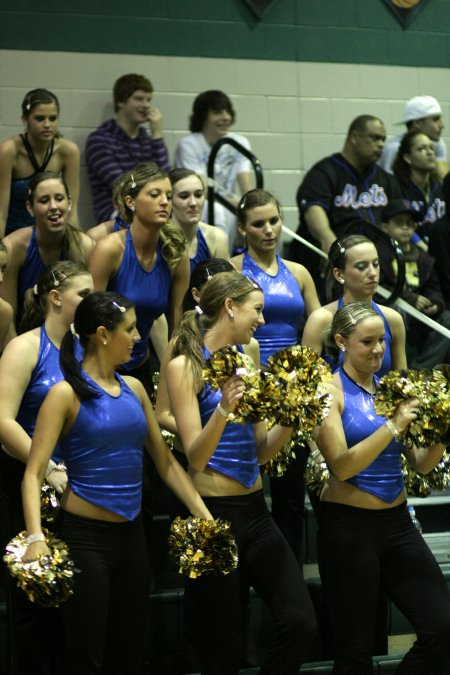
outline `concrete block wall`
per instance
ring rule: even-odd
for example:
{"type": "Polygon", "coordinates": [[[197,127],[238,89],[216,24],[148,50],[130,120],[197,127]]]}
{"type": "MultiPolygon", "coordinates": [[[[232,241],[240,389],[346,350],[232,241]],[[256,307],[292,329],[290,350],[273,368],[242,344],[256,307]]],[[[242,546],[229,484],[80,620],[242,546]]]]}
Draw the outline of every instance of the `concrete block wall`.
{"type": "MultiPolygon", "coordinates": [[[[420,92],[438,97],[444,109],[444,118],[450,130],[450,71],[445,69],[357,64],[347,64],[182,57],[25,51],[5,50],[1,52],[2,76],[0,91],[0,137],[4,138],[21,130],[20,105],[25,93],[36,86],[48,87],[57,94],[61,103],[61,132],[83,148],[88,133],[104,120],[113,115],[111,91],[114,80],[125,72],[139,72],[148,75],[155,86],[154,103],[163,111],[165,135],[171,158],[178,139],[187,133],[188,120],[193,100],[198,92],[211,88],[223,89],[231,96],[237,112],[236,130],[249,137],[254,152],[262,162],[266,187],[276,193],[285,207],[287,225],[295,228],[297,221],[295,193],[305,171],[318,159],[341,148],[349,122],[357,115],[368,112],[382,117],[389,134],[399,133],[404,127],[394,125],[401,119],[404,101],[420,92]]],[[[89,188],[82,155],[81,222],[85,228],[93,224],[89,188]]]]}

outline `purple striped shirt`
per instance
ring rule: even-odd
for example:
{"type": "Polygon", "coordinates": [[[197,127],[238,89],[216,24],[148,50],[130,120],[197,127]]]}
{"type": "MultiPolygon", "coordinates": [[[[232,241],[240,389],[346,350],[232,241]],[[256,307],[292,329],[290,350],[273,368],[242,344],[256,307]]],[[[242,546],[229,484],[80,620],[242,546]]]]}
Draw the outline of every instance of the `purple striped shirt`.
{"type": "Polygon", "coordinates": [[[117,178],[140,162],[153,162],[166,172],[170,169],[168,158],[168,151],[163,139],[153,139],[144,128],[140,128],[137,138],[131,138],[117,123],[114,117],[101,125],[88,136],[85,149],[86,163],[91,187],[93,208],[97,223],[103,222],[110,219],[114,211],[114,207],[112,203],[112,185],[117,178]]]}

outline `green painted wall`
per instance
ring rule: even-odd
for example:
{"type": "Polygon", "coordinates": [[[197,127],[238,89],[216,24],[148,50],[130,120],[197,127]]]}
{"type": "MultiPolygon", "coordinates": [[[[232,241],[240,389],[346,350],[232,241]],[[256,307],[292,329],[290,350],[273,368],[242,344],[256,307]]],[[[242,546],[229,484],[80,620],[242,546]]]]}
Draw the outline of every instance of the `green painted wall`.
{"type": "Polygon", "coordinates": [[[43,3],[36,0],[0,0],[0,46],[4,49],[140,54],[301,61],[336,62],[445,67],[450,64],[450,0],[429,0],[408,29],[403,28],[383,0],[277,0],[262,20],[258,19],[243,0],[71,0],[47,0],[43,3]]]}

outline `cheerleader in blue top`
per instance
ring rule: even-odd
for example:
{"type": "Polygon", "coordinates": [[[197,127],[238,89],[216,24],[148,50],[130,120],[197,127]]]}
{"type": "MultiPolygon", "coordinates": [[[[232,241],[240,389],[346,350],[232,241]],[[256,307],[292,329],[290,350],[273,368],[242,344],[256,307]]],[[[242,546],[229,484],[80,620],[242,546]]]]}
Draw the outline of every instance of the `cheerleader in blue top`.
{"type": "MultiPolygon", "coordinates": [[[[331,324],[334,315],[339,308],[351,302],[363,302],[372,307],[382,318],[385,328],[385,351],[377,375],[381,376],[392,369],[406,369],[405,330],[402,317],[396,310],[385,306],[379,307],[373,300],[378,284],[380,274],[378,252],[373,242],[364,235],[351,234],[334,241],[330,248],[328,256],[329,260],[327,271],[327,293],[331,302],[312,313],[307,322],[303,331],[302,344],[313,348],[318,354],[322,354],[324,348],[324,334],[331,324]]],[[[335,363],[327,354],[323,355],[334,370],[338,364],[342,364],[342,355],[335,363]]]]}
{"type": "MultiPolygon", "coordinates": [[[[240,200],[237,211],[238,229],[243,236],[247,247],[244,253],[233,258],[232,262],[237,270],[255,279],[263,290],[265,306],[264,311],[265,324],[257,329],[255,335],[260,347],[262,368],[266,367],[270,356],[280,349],[298,344],[305,317],[321,307],[311,275],[303,265],[280,258],[277,253],[283,222],[282,206],[273,195],[261,189],[254,189],[246,193],[240,200]]],[[[303,475],[309,449],[303,446],[295,445],[295,459],[289,466],[283,476],[270,479],[273,517],[289,543],[298,561],[302,561],[302,549],[305,487],[303,475]]]]}
{"type": "MultiPolygon", "coordinates": [[[[61,341],[72,321],[77,304],[93,290],[93,282],[86,266],[76,262],[64,261],[50,266],[39,278],[34,288],[29,290],[25,299],[24,327],[27,331],[10,341],[0,360],[0,439],[2,446],[0,453],[0,479],[3,502],[2,523],[5,529],[2,533],[3,546],[24,527],[21,499],[21,485],[39,410],[50,388],[62,379],[59,361],[61,341]]],[[[60,668],[48,669],[57,651],[58,640],[55,638],[55,649],[49,651],[45,642],[49,632],[56,636],[59,617],[56,611],[42,608],[28,600],[18,588],[12,578],[8,576],[8,633],[10,641],[11,672],[17,675],[58,673],[60,668]]],[[[61,494],[67,482],[66,470],[58,463],[62,460],[57,446],[46,468],[46,481],[61,494]]]]}
{"type": "Polygon", "coordinates": [[[210,258],[228,258],[228,251],[229,245],[226,233],[219,228],[207,224],[200,221],[206,198],[205,185],[201,176],[189,169],[183,168],[178,168],[170,171],[168,175],[173,189],[171,221],[181,227],[187,240],[187,248],[190,261],[190,269],[191,273],[200,262],[210,258]]]}
{"type": "Polygon", "coordinates": [[[189,478],[173,457],[163,440],[149,399],[141,382],[129,376],[122,377],[115,372],[118,365],[130,359],[135,344],[140,337],[136,327],[136,314],[132,303],[118,293],[92,293],[79,305],[75,313],[74,327],[84,351],[82,364],[76,359],[74,333],[66,333],[61,348],[61,366],[65,379],[53,387],[46,398],[39,414],[23,484],[23,503],[29,543],[25,557],[31,559],[48,552],[41,526],[39,494],[47,463],[55,444],[59,441],[62,455],[68,467],[68,485],[61,499],[60,536],[68,544],[70,553],[81,573],[76,576],[74,594],[63,606],[64,662],[61,672],[65,675],[141,674],[148,602],[148,562],[141,516],[143,447],[150,453],[162,478],[184,503],[194,516],[212,518],[189,478]]]}
{"type": "Polygon", "coordinates": [[[319,511],[319,567],[331,620],[335,652],[334,675],[365,675],[373,672],[372,653],[379,593],[382,588],[413,626],[417,639],[396,672],[402,675],[424,675],[428,673],[441,673],[450,655],[450,594],[437,562],[412,522],[407,508],[400,459],[403,452],[414,469],[422,473],[430,472],[440,459],[445,448],[443,444],[411,449],[406,448],[397,438],[419,414],[417,399],[410,399],[399,405],[392,420],[377,416],[374,409],[375,373],[379,370],[385,350],[385,326],[379,314],[364,303],[350,303],[335,313],[326,341],[327,352],[335,357],[340,350],[345,359],[335,374],[329,388],[333,401],[328,417],[317,430],[316,441],[330,469],[330,477],[322,490],[319,511]]]}
{"type": "Polygon", "coordinates": [[[290,437],[292,430],[275,425],[268,433],[263,422],[256,424],[234,424],[228,420],[243,393],[243,384],[239,377],[231,377],[218,392],[202,381],[201,368],[208,355],[228,344],[248,344],[257,328],[263,325],[263,293],[256,283],[236,271],[218,273],[205,284],[196,310],[186,312],[174,340],[173,358],[167,365],[167,388],[177,430],[189,463],[189,471],[198,490],[213,515],[229,520],[238,545],[239,559],[238,569],[224,577],[212,576],[188,581],[186,592],[187,615],[185,624],[201,658],[201,675],[235,675],[243,665],[245,650],[246,616],[246,599],[249,586],[253,586],[268,606],[274,618],[275,634],[268,647],[259,672],[269,675],[295,675],[305,657],[316,628],[313,609],[303,578],[291,550],[270,515],[263,494],[259,465],[272,457],[290,437]]]}
{"type": "Polygon", "coordinates": [[[130,227],[109,235],[97,243],[89,264],[96,290],[109,290],[121,293],[134,302],[137,318],[137,327],[140,337],[136,344],[131,358],[122,368],[127,372],[132,373],[144,382],[148,391],[152,390],[148,343],[153,324],[163,314],[167,315],[168,333],[160,337],[158,355],[167,346],[168,340],[181,315],[181,304],[189,283],[189,263],[185,248],[185,242],[181,231],[168,223],[172,198],[172,187],[164,172],[154,164],[144,162],[124,176],[119,194],[130,227]]]}

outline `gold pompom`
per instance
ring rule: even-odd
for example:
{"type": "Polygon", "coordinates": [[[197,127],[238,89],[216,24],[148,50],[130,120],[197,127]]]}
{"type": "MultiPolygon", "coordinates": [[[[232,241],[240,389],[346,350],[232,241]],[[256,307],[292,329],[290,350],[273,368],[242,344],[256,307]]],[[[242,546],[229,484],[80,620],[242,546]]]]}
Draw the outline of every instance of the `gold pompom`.
{"type": "Polygon", "coordinates": [[[325,483],[329,479],[330,475],[329,469],[324,459],[318,450],[316,450],[310,454],[308,458],[304,476],[306,486],[314,493],[320,494],[325,483]]]}
{"type": "Polygon", "coordinates": [[[54,522],[59,512],[60,505],[56,494],[56,490],[50,485],[48,483],[44,482],[41,489],[41,518],[48,523],[54,522]]]}
{"type": "Polygon", "coordinates": [[[421,371],[411,370],[391,371],[382,377],[377,386],[375,394],[375,411],[378,415],[392,418],[399,404],[408,399],[416,397],[419,401],[419,412],[416,420],[410,424],[402,435],[402,439],[406,446],[425,447],[443,441],[448,433],[450,417],[450,392],[448,374],[441,370],[435,369],[427,369],[421,371]]]}
{"type": "Polygon", "coordinates": [[[226,575],[237,568],[238,560],[238,554],[236,542],[230,530],[230,522],[219,519],[209,520],[196,517],[190,517],[184,520],[178,517],[171,524],[168,542],[170,552],[177,562],[179,567],[179,572],[192,579],[211,573],[226,575]]]}
{"type": "Polygon", "coordinates": [[[6,548],[6,553],[3,558],[11,575],[16,578],[18,587],[24,590],[29,600],[45,607],[57,607],[73,594],[73,574],[78,571],[69,557],[68,548],[66,544],[52,535],[49,531],[44,529],[43,532],[46,538],[46,543],[50,550],[50,555],[42,556],[35,560],[29,561],[23,561],[23,557],[28,547],[26,542],[27,532],[21,532],[9,542],[6,548]]]}

